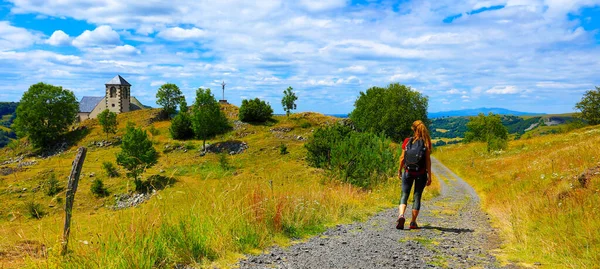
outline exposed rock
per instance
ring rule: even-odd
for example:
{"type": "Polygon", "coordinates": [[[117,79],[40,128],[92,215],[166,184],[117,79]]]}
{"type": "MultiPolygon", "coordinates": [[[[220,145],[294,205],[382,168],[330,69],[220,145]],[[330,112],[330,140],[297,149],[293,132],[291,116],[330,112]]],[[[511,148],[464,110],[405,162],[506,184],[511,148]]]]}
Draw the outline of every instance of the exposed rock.
{"type": "Polygon", "coordinates": [[[112,208],[115,210],[118,210],[136,206],[150,199],[156,191],[151,192],[153,193],[137,193],[114,195],[115,197],[115,204],[112,208]]]}
{"type": "Polygon", "coordinates": [[[293,130],[293,128],[289,127],[276,127],[271,129],[268,131],[273,132],[280,132],[285,133],[289,132],[293,130]]]}
{"type": "Polygon", "coordinates": [[[206,145],[206,149],[201,151],[201,155],[199,156],[204,156],[202,153],[210,152],[212,153],[216,153],[227,152],[231,155],[239,154],[245,151],[248,147],[247,143],[241,141],[237,141],[233,140],[235,141],[229,141],[221,142],[213,144],[206,145]]]}

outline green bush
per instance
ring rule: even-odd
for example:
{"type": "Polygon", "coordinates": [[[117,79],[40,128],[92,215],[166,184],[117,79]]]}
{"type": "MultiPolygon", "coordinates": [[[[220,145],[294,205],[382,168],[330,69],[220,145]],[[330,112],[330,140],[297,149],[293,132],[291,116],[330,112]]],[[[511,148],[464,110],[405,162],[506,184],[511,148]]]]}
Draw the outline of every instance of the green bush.
{"type": "Polygon", "coordinates": [[[581,118],[587,121],[591,125],[600,124],[600,87],[595,87],[595,89],[587,91],[582,98],[581,101],[576,104],[575,108],[581,111],[581,118]]]}
{"type": "Polygon", "coordinates": [[[280,143],[279,150],[281,155],[289,154],[288,153],[287,147],[286,145],[282,143],[281,145],[280,143]]]}
{"type": "Polygon", "coordinates": [[[232,168],[227,157],[226,153],[221,153],[219,156],[219,163],[220,167],[224,170],[228,170],[232,168]]]}
{"type": "Polygon", "coordinates": [[[172,119],[170,128],[169,129],[171,135],[173,139],[182,140],[190,139],[194,137],[194,132],[192,128],[192,122],[191,118],[188,113],[181,112],[172,119]]]}
{"type": "Polygon", "coordinates": [[[43,206],[40,204],[33,201],[32,201],[25,203],[25,211],[30,218],[40,219],[46,214],[43,209],[43,206]]]}
{"type": "Polygon", "coordinates": [[[63,189],[59,184],[59,182],[54,173],[51,173],[45,183],[45,194],[48,196],[53,196],[57,194],[63,190],[63,189]]]}
{"type": "Polygon", "coordinates": [[[493,151],[506,149],[508,146],[508,130],[502,123],[500,116],[491,113],[486,117],[482,112],[478,116],[469,118],[471,119],[467,124],[467,132],[465,132],[465,142],[479,141],[487,143],[488,149],[487,147],[488,152],[493,151]]]}
{"type": "Polygon", "coordinates": [[[389,177],[394,175],[397,169],[397,155],[390,146],[391,141],[385,137],[371,133],[361,133],[352,131],[349,127],[340,125],[334,125],[327,127],[318,129],[313,136],[305,145],[307,152],[307,159],[310,165],[314,167],[327,169],[340,180],[362,188],[368,189],[375,186],[389,177]]]}
{"type": "Polygon", "coordinates": [[[257,98],[249,100],[243,100],[241,105],[239,109],[239,120],[245,122],[251,122],[262,123],[267,121],[271,118],[273,114],[273,110],[270,105],[270,104],[257,98]]]}
{"type": "Polygon", "coordinates": [[[428,98],[410,87],[396,83],[394,83],[385,88],[377,87],[372,87],[365,92],[361,92],[359,97],[354,104],[355,109],[348,115],[358,130],[367,131],[380,134],[380,132],[398,142],[412,134],[411,126],[414,121],[419,120],[428,123],[427,113],[428,103],[428,98]]]}
{"type": "Polygon", "coordinates": [[[154,190],[161,190],[173,184],[177,181],[173,178],[160,175],[152,175],[147,180],[143,180],[139,179],[134,180],[136,192],[143,193],[148,193],[154,190]]]}
{"type": "Polygon", "coordinates": [[[311,123],[309,122],[305,122],[301,123],[300,127],[305,129],[308,128],[312,127],[311,123]]]}
{"type": "Polygon", "coordinates": [[[152,124],[148,129],[148,132],[154,136],[156,136],[160,134],[160,130],[156,129],[152,124]]]}
{"type": "Polygon", "coordinates": [[[109,195],[109,193],[105,186],[104,185],[103,181],[100,179],[95,179],[92,183],[90,191],[97,197],[105,197],[109,195]]]}
{"type": "Polygon", "coordinates": [[[106,173],[108,177],[112,178],[120,176],[119,175],[119,174],[116,167],[114,166],[112,162],[105,161],[107,162],[103,162],[102,166],[106,173]]]}

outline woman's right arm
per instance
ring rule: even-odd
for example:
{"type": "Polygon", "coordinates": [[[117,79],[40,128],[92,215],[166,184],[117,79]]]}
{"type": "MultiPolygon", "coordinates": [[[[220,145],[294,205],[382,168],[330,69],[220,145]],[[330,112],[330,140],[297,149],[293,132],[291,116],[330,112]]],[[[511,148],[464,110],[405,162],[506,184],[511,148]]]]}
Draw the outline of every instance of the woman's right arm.
{"type": "Polygon", "coordinates": [[[404,168],[404,150],[403,150],[400,157],[400,164],[398,172],[399,179],[400,178],[402,177],[402,171],[401,173],[403,166],[404,168]]]}

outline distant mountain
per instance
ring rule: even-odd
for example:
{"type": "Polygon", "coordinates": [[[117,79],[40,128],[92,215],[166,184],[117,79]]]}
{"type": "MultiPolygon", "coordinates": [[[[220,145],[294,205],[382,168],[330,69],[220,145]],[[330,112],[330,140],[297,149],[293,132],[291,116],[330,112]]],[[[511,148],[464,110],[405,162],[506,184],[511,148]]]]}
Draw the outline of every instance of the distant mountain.
{"type": "Polygon", "coordinates": [[[523,116],[528,115],[545,115],[545,113],[538,113],[524,112],[514,111],[502,108],[476,108],[474,109],[469,109],[449,111],[435,112],[431,112],[427,114],[429,118],[449,117],[462,116],[475,116],[481,113],[487,114],[491,112],[491,113],[505,115],[523,116]]]}
{"type": "Polygon", "coordinates": [[[348,114],[326,114],[324,115],[340,118],[348,118],[348,114]]]}

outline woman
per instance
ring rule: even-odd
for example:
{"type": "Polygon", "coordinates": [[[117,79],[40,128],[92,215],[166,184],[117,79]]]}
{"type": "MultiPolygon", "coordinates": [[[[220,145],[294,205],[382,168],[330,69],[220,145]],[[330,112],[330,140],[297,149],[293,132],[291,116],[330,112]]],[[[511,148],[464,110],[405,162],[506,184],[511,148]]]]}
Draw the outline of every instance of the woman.
{"type": "Polygon", "coordinates": [[[410,225],[410,229],[419,229],[416,221],[419,213],[421,202],[421,198],[424,188],[431,184],[431,165],[430,154],[432,149],[432,145],[430,136],[426,126],[422,121],[418,120],[410,126],[415,136],[405,139],[402,146],[403,151],[400,160],[400,168],[398,172],[402,180],[402,193],[399,208],[399,215],[396,227],[398,229],[404,229],[405,218],[404,215],[407,205],[408,197],[414,182],[414,186],[412,213],[410,225]],[[409,153],[411,156],[404,156],[409,153]],[[401,172],[404,168],[404,173],[401,172]],[[424,154],[418,153],[423,152],[424,154]]]}

